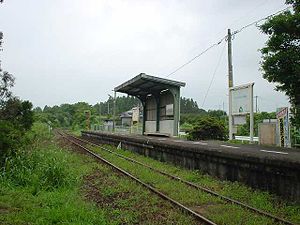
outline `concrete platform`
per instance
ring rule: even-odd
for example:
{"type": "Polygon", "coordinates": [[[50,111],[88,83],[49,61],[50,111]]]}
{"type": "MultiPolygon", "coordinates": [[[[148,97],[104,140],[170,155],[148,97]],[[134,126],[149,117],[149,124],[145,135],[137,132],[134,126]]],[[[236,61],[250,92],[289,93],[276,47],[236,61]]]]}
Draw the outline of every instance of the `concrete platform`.
{"type": "Polygon", "coordinates": [[[92,138],[100,143],[104,143],[117,145],[121,142],[123,148],[163,161],[167,161],[191,169],[198,169],[204,172],[221,179],[242,182],[254,188],[266,190],[293,201],[300,202],[300,150],[296,149],[285,149],[273,147],[254,145],[239,145],[216,141],[186,141],[175,138],[117,134],[93,132],[82,132],[82,135],[87,138],[92,138]]]}

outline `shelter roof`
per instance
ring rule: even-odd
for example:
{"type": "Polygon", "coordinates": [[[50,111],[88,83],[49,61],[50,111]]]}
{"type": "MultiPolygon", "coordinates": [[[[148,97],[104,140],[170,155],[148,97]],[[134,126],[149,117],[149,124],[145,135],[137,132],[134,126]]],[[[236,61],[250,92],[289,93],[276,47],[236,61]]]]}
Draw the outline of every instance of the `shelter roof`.
{"type": "Polygon", "coordinates": [[[135,96],[145,96],[149,94],[154,94],[164,90],[172,87],[176,87],[180,88],[185,86],[185,83],[168,79],[152,76],[144,74],[146,73],[142,73],[114,88],[114,91],[124,93],[135,96]]]}

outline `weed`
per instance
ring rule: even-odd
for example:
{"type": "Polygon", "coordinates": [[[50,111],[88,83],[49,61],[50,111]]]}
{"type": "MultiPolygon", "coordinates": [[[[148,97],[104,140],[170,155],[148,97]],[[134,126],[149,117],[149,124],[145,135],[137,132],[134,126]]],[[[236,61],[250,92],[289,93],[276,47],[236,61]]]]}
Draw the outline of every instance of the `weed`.
{"type": "Polygon", "coordinates": [[[196,224],[193,218],[184,214],[148,191],[139,185],[125,177],[118,174],[110,168],[100,164],[88,157],[82,154],[72,153],[57,146],[52,140],[42,139],[42,142],[36,143],[32,147],[26,146],[19,150],[16,155],[6,160],[6,167],[2,171],[0,178],[0,224],[30,224],[34,225],[45,224],[85,224],[89,225],[98,224],[196,224]]]}
{"type": "MultiPolygon", "coordinates": [[[[246,203],[252,206],[285,218],[296,223],[300,223],[300,205],[291,203],[285,202],[266,192],[254,190],[242,184],[237,182],[221,181],[210,176],[204,174],[199,171],[191,171],[168,163],[160,162],[151,158],[140,155],[133,152],[115,148],[115,147],[107,145],[105,147],[125,156],[130,157],[158,169],[211,189],[224,195],[246,203]]],[[[228,207],[222,207],[218,205],[219,200],[206,194],[190,189],[183,185],[177,184],[179,182],[171,181],[152,171],[146,170],[142,167],[119,158],[118,160],[117,158],[111,154],[97,148],[94,148],[97,152],[112,162],[137,176],[144,181],[169,194],[170,196],[183,203],[192,206],[201,206],[205,208],[205,212],[215,221],[220,223],[239,224],[242,220],[242,224],[271,224],[270,220],[241,209],[239,207],[228,205],[228,207]],[[237,215],[241,215],[241,217],[238,216],[233,219],[228,217],[228,222],[224,213],[230,214],[230,212],[237,215]],[[217,209],[217,211],[207,209],[214,209],[217,207],[221,209],[223,218],[217,209]]]]}

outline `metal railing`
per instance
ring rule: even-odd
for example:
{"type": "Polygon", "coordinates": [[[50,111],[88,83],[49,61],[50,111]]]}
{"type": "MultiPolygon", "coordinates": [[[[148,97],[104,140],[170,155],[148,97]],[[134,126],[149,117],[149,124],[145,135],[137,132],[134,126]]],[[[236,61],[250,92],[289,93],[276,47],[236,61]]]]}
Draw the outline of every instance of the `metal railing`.
{"type": "MultiPolygon", "coordinates": [[[[115,126],[115,128],[114,133],[125,134],[142,134],[142,126],[140,125],[136,125],[138,126],[115,126]]],[[[111,125],[100,125],[96,124],[92,126],[92,130],[97,131],[108,132],[112,133],[113,131],[113,126],[111,125]]]]}
{"type": "MultiPolygon", "coordinates": [[[[248,141],[250,141],[250,137],[248,136],[235,136],[235,140],[248,141]]],[[[253,137],[253,141],[255,142],[259,142],[259,137],[253,137]]]]}

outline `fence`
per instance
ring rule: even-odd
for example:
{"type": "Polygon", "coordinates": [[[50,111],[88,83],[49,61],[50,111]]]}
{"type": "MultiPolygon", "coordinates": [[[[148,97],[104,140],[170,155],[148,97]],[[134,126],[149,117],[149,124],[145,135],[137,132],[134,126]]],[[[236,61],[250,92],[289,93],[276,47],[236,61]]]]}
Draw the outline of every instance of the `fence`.
{"type": "MultiPolygon", "coordinates": [[[[250,141],[250,137],[248,136],[235,136],[235,140],[248,141],[250,141]]],[[[253,141],[256,142],[260,141],[259,140],[259,138],[257,137],[253,137],[253,141]]]]}
{"type": "MultiPolygon", "coordinates": [[[[115,130],[114,133],[125,134],[142,134],[142,126],[140,125],[137,125],[133,126],[115,126],[115,130]]],[[[97,131],[108,132],[112,133],[113,131],[113,126],[111,125],[101,125],[95,124],[92,126],[92,130],[97,131]]]]}

